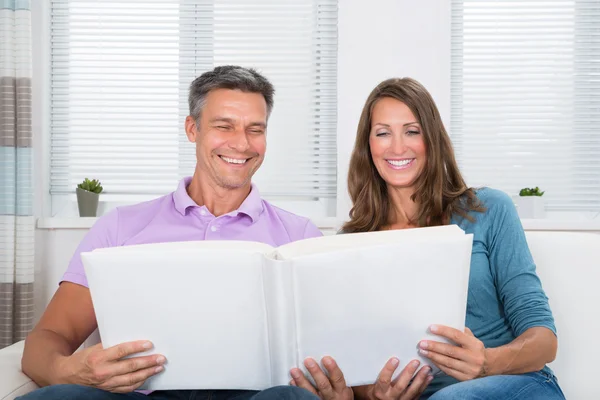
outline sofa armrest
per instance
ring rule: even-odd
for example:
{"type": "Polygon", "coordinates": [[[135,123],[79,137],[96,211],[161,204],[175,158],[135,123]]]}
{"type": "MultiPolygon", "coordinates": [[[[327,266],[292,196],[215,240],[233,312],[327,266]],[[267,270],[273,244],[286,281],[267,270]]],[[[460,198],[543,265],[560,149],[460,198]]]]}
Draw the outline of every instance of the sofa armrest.
{"type": "Polygon", "coordinates": [[[13,345],[0,350],[0,400],[12,400],[19,396],[23,395],[30,392],[38,387],[32,380],[21,371],[21,361],[24,345],[24,340],[13,345]]]}

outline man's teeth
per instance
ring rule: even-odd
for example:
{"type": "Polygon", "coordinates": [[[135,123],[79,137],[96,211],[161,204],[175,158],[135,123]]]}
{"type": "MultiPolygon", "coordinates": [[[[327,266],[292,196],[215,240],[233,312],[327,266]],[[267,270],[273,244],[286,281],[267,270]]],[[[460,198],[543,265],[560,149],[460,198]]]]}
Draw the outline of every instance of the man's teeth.
{"type": "Polygon", "coordinates": [[[248,160],[246,159],[236,159],[223,156],[221,156],[222,159],[229,163],[236,164],[243,164],[248,160]]]}
{"type": "Polygon", "coordinates": [[[415,159],[406,159],[404,160],[385,160],[389,163],[394,166],[396,166],[398,167],[406,165],[413,161],[415,159]]]}

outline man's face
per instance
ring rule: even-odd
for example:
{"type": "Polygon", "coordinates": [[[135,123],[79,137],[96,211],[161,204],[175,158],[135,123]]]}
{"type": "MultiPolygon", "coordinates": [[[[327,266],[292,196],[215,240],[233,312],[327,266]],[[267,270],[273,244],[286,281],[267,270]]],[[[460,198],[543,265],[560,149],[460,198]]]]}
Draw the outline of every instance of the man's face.
{"type": "Polygon", "coordinates": [[[202,180],[209,180],[214,184],[225,189],[236,189],[250,184],[251,178],[263,162],[266,146],[267,106],[264,97],[258,93],[248,93],[237,90],[219,89],[212,91],[207,95],[199,117],[198,123],[189,115],[186,120],[186,131],[189,141],[196,143],[197,170],[202,180]]]}

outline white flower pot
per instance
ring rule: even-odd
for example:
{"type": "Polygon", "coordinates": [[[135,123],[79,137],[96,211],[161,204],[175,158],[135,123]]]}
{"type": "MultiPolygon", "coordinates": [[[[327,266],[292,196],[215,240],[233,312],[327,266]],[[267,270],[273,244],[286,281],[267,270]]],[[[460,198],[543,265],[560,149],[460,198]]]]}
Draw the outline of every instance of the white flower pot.
{"type": "Polygon", "coordinates": [[[519,217],[523,219],[536,219],[545,218],[545,203],[543,197],[539,196],[514,196],[513,201],[517,209],[519,217]]]}

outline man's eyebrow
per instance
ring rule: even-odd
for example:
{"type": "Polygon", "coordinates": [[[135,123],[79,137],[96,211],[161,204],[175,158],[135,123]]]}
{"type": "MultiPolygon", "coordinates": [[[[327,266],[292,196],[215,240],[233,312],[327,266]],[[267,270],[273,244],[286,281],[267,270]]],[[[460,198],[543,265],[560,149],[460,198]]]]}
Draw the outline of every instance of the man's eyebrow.
{"type": "Polygon", "coordinates": [[[266,129],[266,123],[262,122],[253,122],[248,125],[251,127],[260,127],[264,129],[266,129]]]}
{"type": "Polygon", "coordinates": [[[212,119],[211,118],[210,123],[219,122],[223,122],[231,124],[234,124],[234,120],[232,118],[222,117],[216,117],[212,119]]]}

